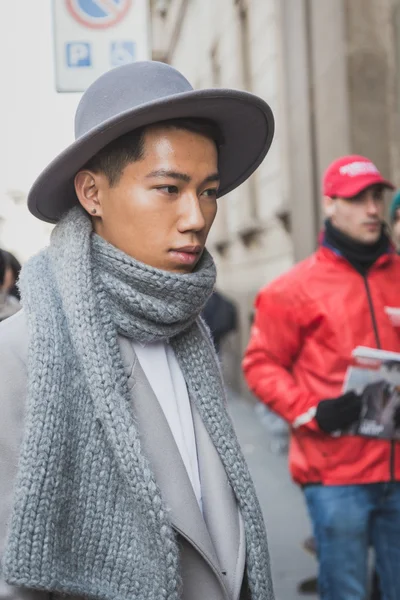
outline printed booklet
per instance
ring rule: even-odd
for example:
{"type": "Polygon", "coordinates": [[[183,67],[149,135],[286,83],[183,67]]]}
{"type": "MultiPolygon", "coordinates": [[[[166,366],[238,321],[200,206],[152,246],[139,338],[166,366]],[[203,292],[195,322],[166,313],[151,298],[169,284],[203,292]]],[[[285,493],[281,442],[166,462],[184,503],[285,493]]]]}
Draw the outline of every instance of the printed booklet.
{"type": "Polygon", "coordinates": [[[362,409],[359,421],[344,433],[384,439],[400,440],[400,429],[395,429],[394,417],[395,411],[400,405],[400,354],[361,346],[354,349],[353,353],[354,365],[349,367],[347,372],[343,390],[345,392],[353,390],[362,396],[362,409]]]}

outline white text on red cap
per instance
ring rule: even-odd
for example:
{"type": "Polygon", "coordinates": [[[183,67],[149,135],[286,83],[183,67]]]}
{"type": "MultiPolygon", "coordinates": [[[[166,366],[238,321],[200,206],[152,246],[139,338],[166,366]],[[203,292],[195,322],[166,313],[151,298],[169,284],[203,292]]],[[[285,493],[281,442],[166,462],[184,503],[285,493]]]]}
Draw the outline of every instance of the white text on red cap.
{"type": "Polygon", "coordinates": [[[341,175],[347,175],[353,177],[360,175],[373,174],[378,174],[379,172],[376,166],[372,162],[360,161],[356,161],[340,167],[339,171],[341,175]]]}

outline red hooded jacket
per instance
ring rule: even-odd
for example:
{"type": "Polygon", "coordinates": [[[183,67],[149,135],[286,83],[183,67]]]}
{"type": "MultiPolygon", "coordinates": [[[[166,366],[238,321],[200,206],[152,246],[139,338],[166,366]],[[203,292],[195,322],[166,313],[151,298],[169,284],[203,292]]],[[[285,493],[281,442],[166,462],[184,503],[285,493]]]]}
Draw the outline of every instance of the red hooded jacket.
{"type": "Polygon", "coordinates": [[[400,443],[352,436],[333,437],[322,432],[315,421],[315,408],[320,400],[340,396],[347,368],[351,363],[351,352],[357,346],[380,347],[385,350],[400,352],[400,326],[391,320],[384,307],[400,307],[400,257],[393,253],[384,254],[373,265],[365,278],[356,271],[347,260],[329,248],[321,246],[318,251],[264,288],[256,299],[256,314],[243,364],[244,371],[249,387],[258,398],[287,421],[291,426],[290,468],[294,479],[297,483],[356,484],[400,480],[400,443]]]}

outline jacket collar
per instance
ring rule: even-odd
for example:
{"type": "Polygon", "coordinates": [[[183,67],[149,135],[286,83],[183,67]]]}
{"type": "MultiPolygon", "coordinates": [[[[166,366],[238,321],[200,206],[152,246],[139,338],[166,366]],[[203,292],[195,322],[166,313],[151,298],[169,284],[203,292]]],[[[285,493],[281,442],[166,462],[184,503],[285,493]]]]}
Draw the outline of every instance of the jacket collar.
{"type": "MultiPolygon", "coordinates": [[[[318,236],[318,242],[319,246],[318,253],[325,258],[334,262],[340,262],[347,265],[350,269],[354,271],[356,270],[342,254],[339,250],[328,243],[325,238],[325,231],[321,230],[318,236]]],[[[391,263],[396,255],[396,250],[394,244],[390,242],[386,253],[382,254],[374,263],[369,270],[369,271],[386,266],[391,263]]]]}

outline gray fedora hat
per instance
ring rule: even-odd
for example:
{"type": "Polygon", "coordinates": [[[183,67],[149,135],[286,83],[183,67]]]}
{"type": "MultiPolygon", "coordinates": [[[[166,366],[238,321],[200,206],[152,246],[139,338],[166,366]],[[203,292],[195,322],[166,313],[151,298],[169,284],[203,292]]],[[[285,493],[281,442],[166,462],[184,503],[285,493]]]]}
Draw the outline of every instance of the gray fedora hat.
{"type": "Polygon", "coordinates": [[[75,116],[75,141],[51,162],[35,181],[28,195],[28,208],[40,220],[56,223],[66,211],[78,202],[74,187],[74,177],[90,158],[115,139],[137,128],[170,119],[191,117],[204,118],[214,121],[220,127],[224,140],[219,151],[220,197],[238,186],[250,176],[263,160],[272,142],[274,130],[274,121],[271,109],[261,98],[240,90],[218,89],[194,90],[182,74],[169,65],[154,61],[143,61],[120,66],[105,73],[88,88],[82,97],[75,116]]]}

